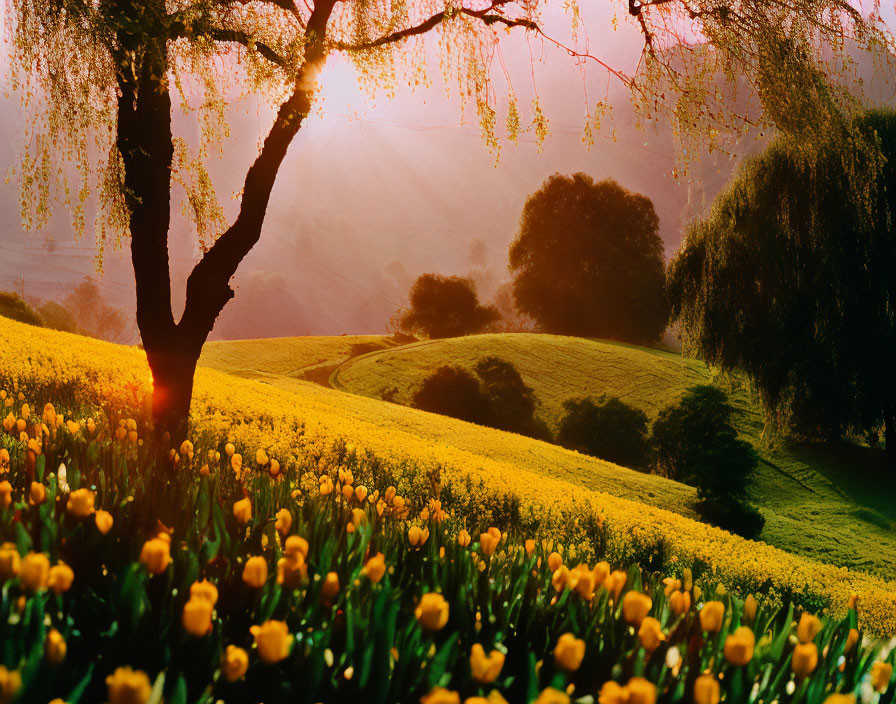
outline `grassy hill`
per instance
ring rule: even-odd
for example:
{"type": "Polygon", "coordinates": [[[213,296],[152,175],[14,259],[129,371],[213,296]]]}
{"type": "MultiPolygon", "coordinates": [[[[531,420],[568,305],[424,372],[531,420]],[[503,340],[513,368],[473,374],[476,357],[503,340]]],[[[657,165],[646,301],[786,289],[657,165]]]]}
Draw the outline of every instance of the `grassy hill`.
{"type": "MultiPolygon", "coordinates": [[[[798,553],[795,542],[787,546],[793,553],[759,542],[750,542],[686,517],[695,492],[689,487],[583,456],[549,444],[372,399],[333,390],[293,378],[270,374],[267,384],[200,367],[196,375],[190,421],[198,441],[229,439],[248,457],[259,447],[288,466],[338,462],[339,447],[350,447],[382,481],[394,484],[419,507],[438,485],[447,506],[479,524],[512,526],[564,548],[570,562],[600,554],[619,564],[636,562],[667,573],[688,565],[744,594],[750,591],[794,599],[800,605],[842,613],[850,593],[862,594],[862,619],[880,633],[896,633],[896,585],[863,571],[843,569],[851,557],[842,546],[848,534],[833,532],[827,516],[802,515],[803,534],[817,537],[816,556],[826,540],[843,559],[827,564],[798,553]]],[[[143,351],[3,320],[0,326],[0,388],[17,389],[38,409],[50,398],[67,417],[77,417],[86,402],[114,423],[119,418],[145,416],[151,381],[143,351]]],[[[869,568],[880,568],[893,561],[893,542],[880,539],[864,558],[869,568]]]]}
{"type": "Polygon", "coordinates": [[[282,338],[209,342],[204,346],[199,365],[225,370],[238,376],[263,380],[270,374],[311,381],[326,385],[330,374],[340,364],[358,355],[378,350],[388,349],[396,344],[394,338],[377,335],[345,335],[290,338],[282,338]]]}
{"type": "MultiPolygon", "coordinates": [[[[762,419],[746,391],[730,379],[717,378],[701,363],[675,354],[616,343],[547,335],[493,334],[396,346],[379,337],[381,349],[355,356],[334,367],[330,382],[333,388],[377,399],[386,397],[405,405],[425,376],[440,365],[449,363],[471,368],[484,356],[496,355],[512,362],[539,398],[541,416],[555,427],[565,399],[613,394],[655,417],[661,408],[677,401],[688,387],[701,383],[718,383],[728,390],[739,413],[737,421],[741,434],[761,450],[762,459],[752,497],[767,518],[762,540],[782,548],[834,563],[887,575],[896,571],[896,488],[872,451],[853,447],[813,447],[781,442],[771,449],[761,439],[762,419]]],[[[476,426],[414,422],[419,416],[383,409],[395,424],[433,442],[448,444],[557,477],[566,481],[693,517],[695,494],[693,488],[653,476],[631,472],[547,445],[526,443],[495,447],[491,441],[493,432],[476,426]]],[[[247,375],[246,368],[258,367],[257,377],[285,389],[296,389],[289,354],[302,355],[321,344],[321,337],[252,342],[268,348],[261,360],[222,354],[228,348],[250,343],[216,343],[216,356],[202,361],[218,369],[247,375]]]]}

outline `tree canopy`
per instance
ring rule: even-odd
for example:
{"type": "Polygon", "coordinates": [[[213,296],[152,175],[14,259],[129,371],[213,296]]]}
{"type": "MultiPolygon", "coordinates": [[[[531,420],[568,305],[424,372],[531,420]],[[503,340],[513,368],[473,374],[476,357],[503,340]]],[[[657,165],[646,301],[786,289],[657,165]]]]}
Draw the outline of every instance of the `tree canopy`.
{"type": "MultiPolygon", "coordinates": [[[[196,361],[219,313],[234,295],[229,280],[259,239],[273,185],[289,146],[315,104],[321,72],[330,56],[340,54],[352,62],[365,86],[391,95],[400,83],[415,85],[427,81],[425,37],[434,36],[440,49],[438,63],[462,105],[472,102],[487,145],[496,150],[501,117],[511,140],[528,128],[540,142],[548,132],[548,120],[538,99],[522,111],[509,77],[504,87],[495,81],[499,39],[505,30],[518,29],[568,52],[572,63],[598,65],[630,87],[643,116],[670,119],[679,137],[698,136],[714,145],[722,127],[740,130],[776,124],[787,130],[811,133],[850,102],[829,78],[847,69],[845,47],[857,44],[892,51],[891,37],[877,12],[864,16],[846,0],[740,0],[720,5],[716,0],[630,0],[618,10],[641,30],[645,48],[635,76],[627,75],[588,50],[587,31],[576,3],[556,0],[414,0],[410,2],[319,0],[9,0],[8,27],[12,35],[12,87],[22,94],[29,123],[18,173],[22,188],[23,218],[28,226],[46,224],[53,200],[63,201],[79,234],[94,224],[100,262],[107,246],[129,238],[137,292],[136,318],[153,377],[153,413],[158,425],[185,427],[196,361]],[[259,150],[244,179],[236,217],[227,222],[206,167],[228,130],[227,106],[249,92],[273,108],[273,117],[259,140],[259,150]],[[202,254],[188,278],[183,316],[175,321],[168,263],[168,235],[177,198],[194,223],[202,254]],[[714,86],[722,74],[761,98],[764,111],[759,117],[742,116],[714,86]],[[203,136],[196,145],[176,134],[171,123],[174,108],[193,110],[203,136]],[[543,9],[561,5],[569,19],[568,39],[545,35],[540,24],[543,9]]],[[[591,141],[607,105],[587,104],[583,138],[591,141]]]]}
{"type": "Polygon", "coordinates": [[[472,280],[468,278],[423,273],[415,282],[410,293],[410,307],[401,317],[399,322],[401,329],[435,339],[467,335],[480,332],[500,318],[495,307],[481,305],[472,280]]]}
{"type": "Polygon", "coordinates": [[[658,232],[659,221],[651,201],[646,197],[629,191],[611,179],[597,182],[585,174],[578,173],[571,176],[553,175],[526,201],[518,235],[510,249],[510,268],[514,275],[513,288],[515,301],[519,309],[533,318],[544,331],[559,334],[610,338],[636,343],[651,343],[662,335],[668,317],[664,291],[663,247],[658,232]]]}
{"type": "Polygon", "coordinates": [[[818,145],[781,135],[760,155],[745,164],[727,190],[715,202],[710,216],[689,228],[681,250],[670,265],[669,286],[674,318],[680,321],[686,346],[696,355],[727,370],[746,371],[770,411],[783,414],[794,429],[805,435],[831,437],[852,427],[864,430],[886,422],[888,448],[896,446],[896,255],[896,112],[872,111],[854,121],[855,133],[879,145],[883,160],[840,134],[818,145]]]}

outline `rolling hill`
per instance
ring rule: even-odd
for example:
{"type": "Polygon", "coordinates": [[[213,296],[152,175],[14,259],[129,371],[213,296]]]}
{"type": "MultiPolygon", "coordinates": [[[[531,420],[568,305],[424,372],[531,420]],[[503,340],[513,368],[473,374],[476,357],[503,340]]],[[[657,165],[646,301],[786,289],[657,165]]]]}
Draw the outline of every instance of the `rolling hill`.
{"type": "MultiPolygon", "coordinates": [[[[892,573],[894,542],[883,533],[861,535],[861,526],[853,522],[852,536],[823,517],[804,514],[799,528],[810,544],[808,554],[799,554],[799,545],[792,540],[786,550],[731,535],[686,516],[695,492],[689,487],[580,455],[546,443],[267,372],[265,383],[201,367],[196,374],[191,415],[194,436],[199,443],[231,441],[245,454],[260,449],[289,466],[313,461],[320,471],[334,472],[342,452],[361,458],[375,483],[391,483],[420,506],[441,487],[441,499],[461,516],[475,516],[474,526],[500,524],[563,548],[570,562],[599,553],[616,564],[638,563],[668,574],[690,565],[706,578],[742,593],[757,592],[820,610],[844,613],[850,594],[862,595],[860,618],[877,633],[896,634],[896,585],[869,571],[892,573]],[[828,563],[816,558],[830,546],[828,563]],[[861,561],[868,571],[845,568],[861,561]]],[[[151,381],[143,351],[3,320],[0,326],[0,389],[18,389],[37,409],[50,398],[69,419],[89,411],[109,424],[130,417],[145,417],[151,381]]]]}
{"type": "MultiPolygon", "coordinates": [[[[872,452],[857,447],[821,448],[779,441],[773,448],[762,442],[763,419],[745,389],[730,378],[717,377],[703,364],[671,353],[604,341],[534,334],[493,334],[397,345],[388,338],[364,338],[367,344],[381,344],[381,348],[355,357],[342,348],[345,361],[335,365],[328,381],[333,388],[376,399],[385,397],[405,405],[422,379],[438,366],[449,363],[472,368],[480,358],[494,354],[513,363],[538,396],[542,418],[555,427],[565,399],[615,394],[654,418],[661,408],[677,401],[688,387],[701,383],[717,383],[728,391],[738,412],[737,424],[742,435],[760,449],[762,460],[751,497],[767,517],[762,539],[775,546],[823,560],[888,576],[896,569],[896,489],[872,452]]],[[[692,487],[617,467],[543,443],[528,442],[495,445],[493,431],[468,424],[433,424],[418,415],[383,409],[394,425],[423,438],[527,468],[579,485],[694,517],[695,492],[692,487]]],[[[317,337],[239,343],[219,342],[202,363],[220,370],[256,378],[287,390],[298,389],[293,369],[324,343],[317,337]],[[266,351],[256,359],[249,357],[254,346],[266,351]]]]}

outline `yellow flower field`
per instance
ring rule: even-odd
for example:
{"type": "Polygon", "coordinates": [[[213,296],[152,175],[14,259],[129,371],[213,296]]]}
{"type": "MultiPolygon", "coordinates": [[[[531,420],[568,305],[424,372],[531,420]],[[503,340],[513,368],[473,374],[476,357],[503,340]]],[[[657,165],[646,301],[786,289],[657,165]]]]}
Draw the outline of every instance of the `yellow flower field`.
{"type": "MultiPolygon", "coordinates": [[[[845,613],[850,595],[859,594],[859,619],[867,630],[886,635],[896,634],[896,585],[879,578],[802,558],[764,544],[748,541],[676,514],[532,472],[522,465],[472,456],[456,446],[422,441],[395,423],[380,423],[379,402],[308,385],[291,392],[201,368],[197,375],[192,416],[194,434],[214,438],[227,436],[244,451],[262,448],[285,464],[308,453],[324,456],[336,441],[344,440],[360,452],[371,453],[390,468],[400,492],[411,497],[428,495],[434,485],[450,494],[453,508],[474,507],[486,521],[512,505],[515,519],[527,526],[538,525],[539,537],[550,537],[563,545],[570,562],[593,558],[595,533],[609,536],[602,548],[612,560],[674,570],[693,565],[709,578],[743,593],[757,592],[837,615],[845,613]]],[[[144,413],[151,380],[141,351],[4,321],[0,333],[0,382],[35,399],[53,398],[59,403],[92,401],[117,419],[122,412],[144,413]]],[[[494,443],[519,443],[519,437],[494,431],[494,443]]],[[[401,413],[420,413],[401,408],[401,413]]]]}

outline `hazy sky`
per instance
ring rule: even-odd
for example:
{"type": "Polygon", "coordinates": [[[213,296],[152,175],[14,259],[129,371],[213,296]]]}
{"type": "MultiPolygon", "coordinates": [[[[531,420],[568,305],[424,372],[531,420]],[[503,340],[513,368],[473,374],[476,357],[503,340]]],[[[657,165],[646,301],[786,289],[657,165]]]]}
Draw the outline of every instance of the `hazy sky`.
{"type": "MultiPolygon", "coordinates": [[[[514,237],[524,200],[552,173],[584,171],[596,178],[614,177],[625,186],[651,197],[656,204],[667,252],[675,251],[680,238],[680,212],[687,199],[687,186],[672,180],[672,146],[667,137],[633,129],[625,87],[592,62],[581,68],[563,51],[516,31],[502,40],[501,51],[522,106],[524,125],[531,117],[529,107],[536,88],[550,122],[551,135],[540,154],[528,132],[516,145],[505,145],[499,160],[485,148],[472,113],[469,124],[462,124],[457,101],[447,98],[437,66],[432,72],[433,86],[413,91],[401,89],[395,99],[371,99],[359,89],[352,68],[336,57],[323,72],[320,110],[310,117],[291,146],[275,187],[261,241],[236,275],[237,296],[222,316],[219,334],[230,337],[308,333],[332,334],[383,330],[392,312],[404,302],[407,281],[424,272],[467,273],[469,242],[477,237],[487,242],[488,268],[495,282],[505,278],[507,247],[514,237]],[[612,103],[617,140],[609,121],[590,150],[581,143],[586,97],[612,103]],[[246,300],[267,301],[271,292],[292,304],[261,312],[246,300]]],[[[0,288],[20,288],[23,274],[26,296],[56,297],[79,276],[93,273],[93,244],[89,236],[77,242],[61,217],[46,232],[24,233],[19,225],[17,184],[0,185],[0,288]],[[52,236],[54,251],[48,252],[47,237],[52,236]]],[[[235,213],[234,192],[239,188],[268,116],[249,101],[234,107],[232,138],[225,146],[225,159],[211,165],[217,190],[229,214],[235,213]]],[[[590,51],[628,74],[635,70],[641,46],[640,34],[619,3],[606,2],[585,17],[590,51]],[[612,29],[611,12],[620,9],[618,30],[612,29]]],[[[101,279],[104,289],[125,307],[133,306],[132,277],[126,251],[111,254],[101,279]]],[[[173,226],[172,265],[176,297],[195,255],[189,228],[182,220],[173,226]]],[[[4,170],[18,158],[22,131],[17,127],[18,99],[12,96],[0,106],[6,127],[0,152],[4,170]]],[[[568,20],[557,14],[545,16],[548,33],[568,34],[568,20]]],[[[500,113],[506,91],[502,78],[496,84],[500,113]]],[[[188,134],[195,128],[180,120],[177,126],[188,134]]]]}

